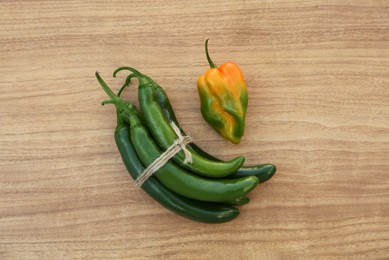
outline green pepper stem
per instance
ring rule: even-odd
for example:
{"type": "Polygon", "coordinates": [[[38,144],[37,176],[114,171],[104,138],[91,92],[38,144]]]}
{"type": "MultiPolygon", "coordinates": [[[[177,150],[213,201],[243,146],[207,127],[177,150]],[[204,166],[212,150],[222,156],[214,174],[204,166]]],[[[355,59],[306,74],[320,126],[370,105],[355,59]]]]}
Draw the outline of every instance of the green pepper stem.
{"type": "Polygon", "coordinates": [[[128,70],[132,72],[133,72],[134,76],[138,78],[139,84],[140,85],[144,85],[149,83],[153,81],[147,76],[141,73],[137,70],[131,67],[120,67],[114,71],[113,76],[116,77],[117,73],[123,70],[128,70]]]}
{"type": "Polygon", "coordinates": [[[97,71],[95,74],[95,75],[99,83],[103,89],[111,99],[110,100],[106,100],[102,102],[102,105],[109,104],[114,104],[117,110],[121,109],[126,111],[130,114],[132,114],[136,112],[136,110],[135,106],[130,103],[123,101],[120,97],[116,96],[106,83],[104,81],[101,77],[97,71]]]}
{"type": "Polygon", "coordinates": [[[132,72],[138,76],[136,77],[140,77],[144,75],[137,70],[131,67],[125,66],[121,66],[123,67],[120,67],[113,72],[113,77],[116,77],[117,73],[123,70],[128,70],[132,72]]]}
{"type": "Polygon", "coordinates": [[[116,101],[112,100],[105,100],[100,103],[103,105],[103,106],[107,104],[112,104],[116,105],[118,103],[116,101]]]}
{"type": "Polygon", "coordinates": [[[206,55],[208,62],[211,68],[216,68],[218,67],[214,64],[209,55],[208,48],[208,40],[210,39],[207,39],[205,43],[205,47],[206,55]]]}
{"type": "Polygon", "coordinates": [[[97,71],[96,71],[95,75],[99,83],[108,96],[113,100],[119,99],[109,87],[104,81],[101,77],[97,71]]]}
{"type": "Polygon", "coordinates": [[[121,95],[121,94],[126,87],[130,84],[131,80],[131,78],[136,77],[136,75],[137,74],[133,73],[129,75],[128,75],[125,82],[121,88],[120,89],[117,95],[119,98],[121,95]]]}

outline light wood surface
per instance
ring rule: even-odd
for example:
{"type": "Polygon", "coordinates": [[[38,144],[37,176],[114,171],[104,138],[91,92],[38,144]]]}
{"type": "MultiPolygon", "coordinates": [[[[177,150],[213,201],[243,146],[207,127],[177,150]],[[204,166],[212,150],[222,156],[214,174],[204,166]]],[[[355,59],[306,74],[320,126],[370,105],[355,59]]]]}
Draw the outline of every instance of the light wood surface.
{"type": "MultiPolygon", "coordinates": [[[[188,1],[68,1],[0,1],[0,259],[314,259],[389,259],[389,1],[361,1],[279,1],[188,1]],[[107,98],[93,76],[96,69],[116,91],[125,79],[125,73],[113,78],[112,71],[122,65],[132,66],[154,78],[167,92],[181,124],[200,146],[211,153],[225,159],[240,155],[246,156],[246,164],[275,163],[279,169],[272,180],[260,185],[250,195],[251,203],[241,208],[241,215],[232,222],[219,225],[209,225],[192,222],[166,210],[133,185],[124,167],[114,142],[115,112],[112,106],[101,107],[100,102],[107,98]],[[205,123],[200,114],[196,80],[208,68],[203,45],[206,38],[210,38],[209,49],[216,65],[231,60],[239,64],[244,73],[250,97],[244,138],[240,145],[233,145],[222,139],[205,123]]],[[[135,84],[124,93],[127,99],[136,103],[135,84]]]]}

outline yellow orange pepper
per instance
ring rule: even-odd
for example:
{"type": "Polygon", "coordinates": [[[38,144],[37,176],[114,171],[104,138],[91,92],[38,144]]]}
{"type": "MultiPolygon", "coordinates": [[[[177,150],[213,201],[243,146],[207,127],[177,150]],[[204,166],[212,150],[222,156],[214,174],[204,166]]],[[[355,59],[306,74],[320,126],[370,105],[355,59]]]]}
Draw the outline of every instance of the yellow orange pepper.
{"type": "Polygon", "coordinates": [[[223,137],[229,140],[233,143],[238,144],[241,140],[244,133],[245,123],[245,118],[247,109],[248,99],[247,89],[244,80],[242,72],[236,63],[227,62],[218,67],[212,62],[208,52],[208,38],[205,43],[205,47],[207,59],[211,68],[207,70],[205,74],[199,77],[197,83],[197,88],[199,93],[201,105],[201,113],[206,122],[223,137]]]}

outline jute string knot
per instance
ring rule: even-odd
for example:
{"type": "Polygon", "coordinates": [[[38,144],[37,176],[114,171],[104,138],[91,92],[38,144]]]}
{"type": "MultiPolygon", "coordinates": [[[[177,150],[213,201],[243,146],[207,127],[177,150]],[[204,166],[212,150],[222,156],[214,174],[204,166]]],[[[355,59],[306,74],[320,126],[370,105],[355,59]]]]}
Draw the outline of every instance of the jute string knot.
{"type": "Polygon", "coordinates": [[[192,137],[185,135],[183,135],[177,125],[173,122],[169,123],[177,136],[177,140],[163,153],[150,164],[134,182],[136,186],[141,187],[145,181],[168,162],[169,160],[182,150],[184,152],[185,158],[184,163],[192,163],[193,159],[192,160],[192,155],[188,149],[187,149],[186,145],[192,142],[192,137]]]}

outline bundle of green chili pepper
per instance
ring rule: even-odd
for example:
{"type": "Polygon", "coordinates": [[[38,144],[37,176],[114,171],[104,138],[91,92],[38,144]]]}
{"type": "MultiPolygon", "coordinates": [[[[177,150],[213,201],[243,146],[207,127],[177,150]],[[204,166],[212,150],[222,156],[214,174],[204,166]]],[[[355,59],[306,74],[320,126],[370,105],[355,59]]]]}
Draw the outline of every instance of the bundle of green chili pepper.
{"type": "MultiPolygon", "coordinates": [[[[172,211],[182,216],[196,221],[208,223],[221,223],[229,221],[239,216],[239,211],[236,207],[250,202],[247,194],[255,188],[257,184],[269,180],[277,170],[273,164],[265,164],[254,166],[243,166],[244,157],[238,157],[228,161],[222,161],[205,152],[193,143],[189,143],[186,147],[190,154],[192,159],[190,163],[186,162],[186,154],[181,150],[142,184],[142,189],[163,206],[172,211]]],[[[158,158],[176,141],[178,137],[171,124],[172,122],[179,127],[181,134],[185,135],[177,120],[166,93],[158,84],[149,77],[130,67],[120,67],[114,73],[114,78],[119,71],[126,70],[131,71],[124,84],[116,96],[96,71],[96,78],[110,99],[102,102],[102,104],[115,104],[117,112],[117,126],[115,132],[115,140],[125,166],[134,180],[141,176],[144,170],[158,158]],[[135,76],[139,80],[138,95],[140,111],[132,104],[120,97],[123,90],[135,76]]]]}

